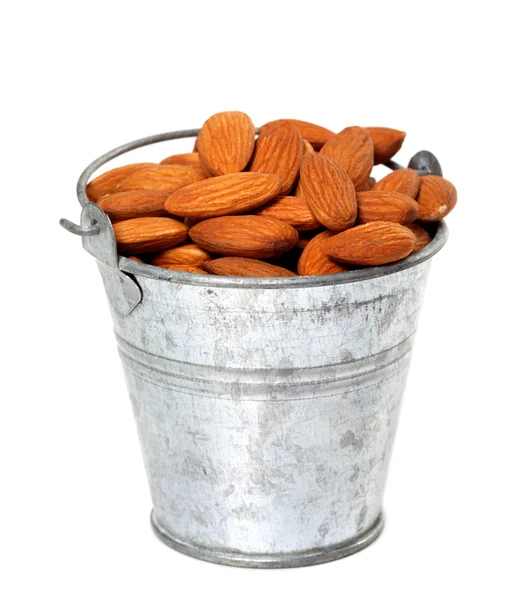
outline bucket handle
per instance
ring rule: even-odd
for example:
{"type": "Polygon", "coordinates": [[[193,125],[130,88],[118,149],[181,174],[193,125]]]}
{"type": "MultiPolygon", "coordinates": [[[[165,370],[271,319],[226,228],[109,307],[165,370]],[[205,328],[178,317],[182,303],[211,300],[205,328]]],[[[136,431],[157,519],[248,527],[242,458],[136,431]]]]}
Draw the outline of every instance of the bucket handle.
{"type": "Polygon", "coordinates": [[[81,237],[84,249],[96,258],[100,265],[101,272],[110,302],[118,313],[123,316],[128,316],[142,300],[142,290],[132,275],[127,274],[119,269],[116,240],[110,219],[98,205],[90,202],[83,207],[81,214],[81,221],[80,226],[65,218],[60,219],[60,225],[69,232],[81,237]],[[105,272],[109,275],[104,277],[105,272]]]}

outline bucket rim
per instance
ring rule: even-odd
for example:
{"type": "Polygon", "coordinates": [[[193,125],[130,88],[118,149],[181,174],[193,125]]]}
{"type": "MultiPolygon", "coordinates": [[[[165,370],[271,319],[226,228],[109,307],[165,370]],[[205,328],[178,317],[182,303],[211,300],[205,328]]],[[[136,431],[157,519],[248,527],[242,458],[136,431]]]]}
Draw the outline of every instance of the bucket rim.
{"type": "MultiPolygon", "coordinates": [[[[399,261],[385,265],[365,268],[329,275],[263,278],[249,277],[235,277],[206,274],[206,275],[171,270],[133,261],[123,256],[119,257],[119,266],[120,270],[137,277],[161,280],[187,285],[228,288],[301,288],[339,285],[378,278],[400,272],[418,265],[432,258],[445,244],[448,238],[448,229],[444,221],[432,224],[434,229],[432,241],[421,250],[399,261]]],[[[112,159],[138,148],[157,143],[171,140],[197,136],[200,129],[188,129],[153,135],[129,142],[111,150],[100,156],[87,166],[78,179],[77,188],[78,199],[82,207],[90,203],[86,194],[86,186],[93,173],[112,159]]]]}

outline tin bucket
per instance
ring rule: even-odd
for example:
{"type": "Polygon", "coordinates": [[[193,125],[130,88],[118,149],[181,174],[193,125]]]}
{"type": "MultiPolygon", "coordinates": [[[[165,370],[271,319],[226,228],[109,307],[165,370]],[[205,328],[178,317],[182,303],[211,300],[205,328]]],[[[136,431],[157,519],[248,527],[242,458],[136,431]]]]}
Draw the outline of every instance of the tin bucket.
{"type": "Polygon", "coordinates": [[[82,236],[84,248],[96,257],[109,301],[119,350],[132,403],[153,502],[152,525],[159,538],[172,548],[196,558],[229,565],[256,567],[294,567],[334,560],[363,549],[378,537],[383,527],[382,498],[415,331],[431,257],[444,245],[448,233],[443,223],[436,225],[433,241],[420,252],[391,265],[326,276],[289,278],[250,278],[198,275],[158,268],[118,257],[111,223],[101,209],[86,199],[85,186],[91,174],[113,157],[149,143],[196,135],[197,129],[146,138],[115,149],[89,165],[78,182],[78,197],[83,207],[80,226],[62,219],[64,227],[82,236]]]}

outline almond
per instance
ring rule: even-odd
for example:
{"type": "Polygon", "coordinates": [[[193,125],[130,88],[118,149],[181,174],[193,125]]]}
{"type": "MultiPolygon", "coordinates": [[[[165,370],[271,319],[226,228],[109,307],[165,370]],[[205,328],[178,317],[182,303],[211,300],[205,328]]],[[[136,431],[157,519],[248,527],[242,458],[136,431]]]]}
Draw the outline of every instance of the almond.
{"type": "Polygon", "coordinates": [[[404,194],[414,199],[417,197],[419,188],[420,178],[416,171],[412,169],[400,169],[394,171],[386,176],[374,185],[372,189],[376,191],[391,192],[396,192],[404,194]]]}
{"type": "Polygon", "coordinates": [[[319,150],[334,133],[326,128],[304,121],[293,119],[279,119],[265,124],[260,129],[261,134],[278,126],[291,125],[297,128],[303,138],[309,142],[313,148],[319,150]]]}
{"type": "Polygon", "coordinates": [[[250,258],[234,257],[225,257],[205,262],[202,266],[208,272],[216,275],[231,276],[260,277],[292,277],[296,275],[293,272],[276,265],[273,265],[260,260],[250,258]]]}
{"type": "Polygon", "coordinates": [[[346,171],[353,183],[356,190],[361,190],[369,178],[371,170],[373,166],[373,143],[369,134],[361,127],[354,126],[346,128],[339,133],[330,138],[321,149],[321,154],[334,160],[340,167],[346,171]]]}
{"type": "Polygon", "coordinates": [[[315,149],[314,148],[308,140],[304,139],[303,140],[303,154],[311,153],[315,152],[315,149]]]}
{"type": "Polygon", "coordinates": [[[189,229],[201,221],[201,219],[198,219],[190,217],[186,217],[183,222],[186,224],[189,229]]]}
{"type": "Polygon", "coordinates": [[[266,204],[256,211],[256,214],[263,216],[271,217],[287,223],[299,231],[305,231],[318,229],[321,225],[310,209],[306,200],[302,197],[290,196],[279,196],[266,204]]]}
{"type": "Polygon", "coordinates": [[[397,223],[378,221],[357,226],[335,235],[324,242],[323,249],[326,254],[335,260],[349,264],[368,266],[382,265],[400,260],[410,254],[415,246],[415,235],[407,228],[397,223]]]}
{"type": "Polygon", "coordinates": [[[135,163],[112,169],[93,179],[86,187],[86,193],[89,200],[95,202],[103,196],[116,192],[118,184],[124,179],[137,171],[142,170],[148,167],[155,166],[155,163],[135,163]]]}
{"type": "Polygon", "coordinates": [[[97,204],[110,218],[114,222],[141,217],[150,217],[169,216],[164,207],[166,200],[168,196],[168,192],[147,190],[135,190],[131,191],[114,193],[99,199],[97,204]]]}
{"type": "Polygon", "coordinates": [[[296,248],[302,250],[306,247],[314,236],[312,237],[305,237],[301,235],[300,235],[299,239],[295,247],[296,248]]]}
{"type": "Polygon", "coordinates": [[[195,265],[183,264],[171,264],[164,267],[170,270],[186,272],[198,274],[202,274],[207,275],[208,273],[201,268],[195,265]]]}
{"type": "Polygon", "coordinates": [[[143,189],[146,190],[160,190],[170,193],[182,187],[203,179],[204,176],[202,172],[189,166],[179,165],[154,165],[137,171],[126,177],[119,182],[115,191],[126,191],[143,189]]]}
{"type": "Polygon", "coordinates": [[[143,263],[144,265],[144,261],[139,258],[135,256],[130,256],[129,259],[135,262],[143,263]]]}
{"type": "Polygon", "coordinates": [[[347,271],[349,269],[339,264],[323,252],[323,244],[336,233],[329,231],[324,231],[316,236],[308,242],[302,253],[298,263],[298,274],[304,276],[325,275],[338,273],[347,271]]]}
{"type": "Polygon", "coordinates": [[[279,193],[281,184],[279,179],[275,175],[267,173],[252,173],[247,172],[224,175],[201,181],[187,186],[173,193],[167,200],[165,208],[170,213],[185,217],[206,218],[242,213],[254,210],[274,197],[279,193]]]}
{"type": "Polygon", "coordinates": [[[424,222],[431,222],[440,221],[450,213],[456,204],[457,200],[457,193],[455,188],[452,183],[441,177],[436,175],[427,175],[420,178],[420,186],[417,198],[419,209],[419,214],[418,219],[424,222]]]}
{"type": "Polygon", "coordinates": [[[305,154],[302,163],[299,185],[303,196],[318,221],[328,228],[334,231],[341,231],[353,225],[356,219],[357,211],[357,203],[354,187],[346,172],[331,159],[318,153],[305,154]]]}
{"type": "Polygon", "coordinates": [[[214,175],[221,175],[239,172],[244,170],[248,164],[253,153],[255,141],[255,128],[250,118],[245,113],[237,111],[229,111],[215,114],[206,121],[200,130],[198,143],[200,159],[206,171],[214,175]]]}
{"type": "Polygon", "coordinates": [[[418,212],[418,206],[417,202],[408,196],[397,192],[387,192],[372,190],[357,193],[358,213],[358,223],[367,223],[375,221],[387,221],[405,224],[413,222],[417,218],[418,212]]]}
{"type": "Polygon", "coordinates": [[[374,163],[375,165],[384,163],[394,156],[400,149],[406,136],[405,132],[393,129],[381,127],[366,127],[365,129],[370,135],[373,141],[374,147],[374,163]]]}
{"type": "Polygon", "coordinates": [[[428,232],[422,227],[417,224],[409,224],[405,226],[414,234],[416,239],[416,243],[413,252],[414,253],[418,252],[432,241],[432,239],[428,232]]]}
{"type": "Polygon", "coordinates": [[[376,179],[370,176],[366,182],[363,187],[360,191],[368,191],[372,189],[376,184],[376,179]]]}
{"type": "Polygon", "coordinates": [[[212,255],[206,251],[200,248],[195,244],[184,244],[186,245],[179,246],[157,253],[153,258],[151,262],[152,265],[162,267],[167,267],[172,264],[185,265],[193,265],[198,266],[203,262],[212,258],[212,255]]]}
{"type": "Polygon", "coordinates": [[[201,169],[200,157],[198,152],[192,152],[186,153],[172,155],[164,159],[159,163],[162,165],[169,165],[174,164],[179,165],[190,166],[198,169],[201,169]]]}
{"type": "Polygon", "coordinates": [[[229,256],[256,258],[264,258],[277,256],[291,249],[298,242],[298,233],[293,227],[279,220],[255,215],[245,215],[241,216],[227,216],[214,218],[200,222],[190,230],[190,236],[194,243],[211,252],[229,256]]]}
{"type": "Polygon", "coordinates": [[[117,242],[118,250],[121,254],[140,253],[152,252],[162,250],[176,245],[182,242],[187,238],[188,232],[187,226],[180,222],[174,219],[161,217],[145,217],[126,220],[113,224],[113,227],[117,242]]]}
{"type": "Polygon", "coordinates": [[[303,155],[303,143],[301,135],[294,126],[280,126],[268,130],[261,134],[256,141],[254,154],[249,170],[253,172],[272,173],[278,176],[282,183],[280,195],[286,195],[291,189],[295,183],[299,172],[303,155]]]}

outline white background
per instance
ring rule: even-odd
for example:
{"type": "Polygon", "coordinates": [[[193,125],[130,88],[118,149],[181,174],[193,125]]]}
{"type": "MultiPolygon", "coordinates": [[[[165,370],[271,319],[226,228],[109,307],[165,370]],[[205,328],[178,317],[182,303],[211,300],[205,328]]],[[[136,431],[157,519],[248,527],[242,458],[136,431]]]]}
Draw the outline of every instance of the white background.
{"type": "MultiPolygon", "coordinates": [[[[505,598],[506,520],[506,284],[506,45],[501,2],[239,2],[48,2],[15,2],[1,15],[2,95],[1,128],[2,368],[1,395],[0,598],[10,599],[211,598],[505,598]],[[381,539],[365,551],[339,562],[297,570],[257,571],[216,566],[182,556],[156,541],[148,525],[150,499],[102,284],[93,259],[82,250],[79,240],[57,226],[60,216],[80,220],[74,189],[79,172],[96,156],[121,143],[153,133],[200,126],[206,117],[220,110],[244,110],[258,125],[277,117],[298,117],[337,130],[349,125],[391,126],[409,132],[398,161],[405,163],[419,149],[433,150],[459,191],[458,206],[448,219],[450,242],[433,262],[385,498],[387,525],[381,539]]],[[[192,148],[188,141],[154,149],[153,158],[192,148]]]]}

